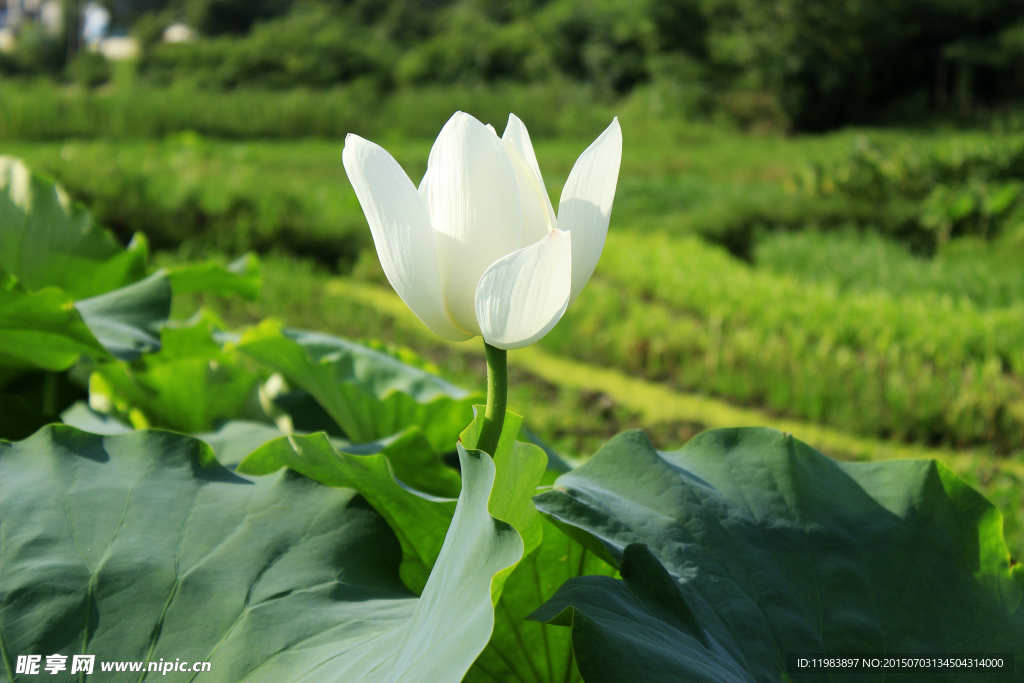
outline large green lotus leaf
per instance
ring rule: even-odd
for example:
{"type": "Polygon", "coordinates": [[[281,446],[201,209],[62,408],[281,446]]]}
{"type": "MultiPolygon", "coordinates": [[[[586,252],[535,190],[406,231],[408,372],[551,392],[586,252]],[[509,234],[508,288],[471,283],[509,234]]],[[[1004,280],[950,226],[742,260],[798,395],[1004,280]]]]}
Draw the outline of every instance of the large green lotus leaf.
{"type": "MultiPolygon", "coordinates": [[[[234,468],[250,454],[268,442],[288,435],[274,425],[250,420],[229,420],[221,425],[216,431],[196,433],[192,435],[207,443],[213,450],[218,462],[227,467],[234,468]]],[[[65,419],[65,423],[70,423],[65,419]]]]}
{"type": "Polygon", "coordinates": [[[218,322],[208,314],[200,313],[188,321],[167,324],[162,329],[163,346],[159,353],[151,354],[131,364],[105,364],[97,368],[90,382],[91,401],[95,407],[107,408],[106,412],[120,412],[128,415],[136,427],[164,427],[186,432],[202,432],[211,430],[225,420],[243,417],[259,379],[249,360],[230,350],[224,350],[212,335],[218,322]]]}
{"type": "Polygon", "coordinates": [[[168,277],[175,295],[192,292],[201,292],[220,295],[240,295],[253,300],[259,296],[261,281],[258,257],[253,253],[248,253],[226,266],[211,261],[198,263],[181,264],[164,269],[168,277]]]}
{"type": "Polygon", "coordinates": [[[118,435],[133,432],[134,428],[110,415],[96,411],[83,401],[79,401],[74,403],[62,412],[60,416],[62,423],[90,433],[104,435],[118,435]]]}
{"type": "Polygon", "coordinates": [[[18,369],[36,368],[51,371],[63,371],[70,367],[83,355],[105,357],[108,353],[92,333],[71,299],[63,292],[52,287],[31,294],[18,287],[0,290],[0,366],[18,369]]]}
{"type": "Polygon", "coordinates": [[[170,313],[170,289],[165,277],[158,274],[115,291],[75,303],[66,293],[52,287],[29,293],[19,286],[0,288],[0,366],[25,369],[36,368],[51,371],[63,371],[70,367],[83,355],[99,358],[117,357],[128,361],[160,349],[159,329],[170,313]]]}
{"type": "MultiPolygon", "coordinates": [[[[415,431],[410,431],[379,453],[370,455],[346,453],[335,449],[324,432],[311,435],[291,435],[270,441],[252,453],[238,465],[237,471],[252,475],[263,475],[287,466],[327,486],[352,488],[360,491],[373,507],[384,517],[395,532],[401,545],[403,557],[400,572],[404,583],[416,593],[422,592],[442,546],[455,509],[454,500],[416,493],[393,472],[410,472],[427,457],[432,456],[438,461],[431,469],[440,475],[434,485],[444,485],[439,468],[444,467],[422,435],[415,431]]],[[[431,476],[429,470],[419,473],[421,488],[430,488],[421,482],[431,476]]]]}
{"type": "MultiPolygon", "coordinates": [[[[422,596],[417,598],[399,581],[400,546],[384,520],[355,491],[324,486],[286,470],[250,481],[218,466],[206,444],[187,436],[149,430],[118,436],[94,436],[63,425],[50,426],[20,444],[0,442],[0,547],[4,570],[0,578],[0,626],[7,677],[16,682],[32,680],[10,670],[14,658],[23,654],[96,654],[96,681],[103,661],[211,661],[201,680],[252,683],[365,681],[442,683],[459,681],[487,642],[493,618],[490,596],[492,576],[521,557],[522,544],[516,531],[486,513],[496,468],[483,453],[460,451],[464,487],[446,539],[422,596]]],[[[169,672],[166,681],[192,681],[192,673],[169,672]]]]}
{"type": "Polygon", "coordinates": [[[20,160],[0,155],[0,266],[19,279],[27,290],[34,291],[47,287],[59,287],[75,300],[86,298],[123,287],[145,276],[148,251],[145,239],[139,234],[125,251],[110,232],[96,226],[82,207],[73,204],[57,184],[31,172],[20,160]]]}
{"type": "MultiPolygon", "coordinates": [[[[491,514],[509,523],[519,531],[524,540],[524,554],[529,554],[540,544],[543,534],[540,516],[531,500],[543,478],[548,460],[546,453],[536,445],[515,440],[521,430],[523,417],[507,410],[493,459],[501,475],[496,486],[496,495],[492,496],[491,514]]],[[[459,441],[465,448],[476,449],[485,421],[485,406],[477,405],[473,407],[474,419],[460,435],[459,441]]]]}
{"type": "Polygon", "coordinates": [[[160,330],[170,315],[172,294],[170,284],[166,275],[158,272],[148,278],[113,291],[76,302],[75,306],[90,329],[97,339],[109,353],[120,360],[133,361],[148,353],[154,353],[161,348],[160,330]]]}
{"type": "MultiPolygon", "coordinates": [[[[557,627],[526,621],[528,615],[547,600],[567,578],[589,574],[613,574],[613,569],[539,517],[529,500],[544,474],[546,455],[537,447],[515,441],[523,418],[508,412],[494,460],[498,474],[488,507],[492,516],[514,522],[530,553],[505,576],[497,575],[491,587],[496,601],[494,632],[487,646],[464,680],[471,681],[578,681],[572,657],[569,631],[557,627]]],[[[396,530],[407,554],[402,576],[414,590],[433,564],[451,504],[414,495],[399,483],[401,466],[416,461],[414,453],[429,450],[428,444],[414,440],[415,431],[374,458],[332,450],[324,434],[284,439],[269,443],[242,464],[241,471],[256,474],[287,465],[319,481],[336,486],[352,486],[363,492],[396,530]]],[[[476,420],[461,434],[461,446],[474,447],[483,421],[481,410],[476,420]]]]}
{"type": "MultiPolygon", "coordinates": [[[[363,444],[337,449],[323,432],[306,436],[292,435],[266,443],[239,464],[238,471],[256,475],[274,471],[285,465],[326,485],[355,488],[382,514],[396,532],[403,549],[402,578],[413,591],[420,592],[437,558],[454,510],[450,496],[457,492],[460,485],[457,475],[446,467],[420,431],[414,428],[383,444],[383,451],[363,444]]],[[[539,448],[516,443],[514,439],[523,418],[507,412],[505,427],[494,460],[497,476],[488,505],[490,515],[513,526],[522,538],[526,554],[532,551],[541,541],[540,519],[530,500],[542,478],[546,458],[539,448]]],[[[513,570],[511,566],[496,577],[492,587],[497,602],[505,580],[513,570]]],[[[473,427],[464,432],[465,442],[457,444],[461,453],[466,443],[474,454],[473,427]]]]}
{"type": "MultiPolygon", "coordinates": [[[[539,509],[595,538],[621,562],[622,582],[596,576],[570,580],[533,618],[571,626],[573,646],[582,676],[589,683],[636,681],[786,681],[786,655],[793,652],[888,653],[1024,652],[1024,609],[1019,607],[1024,580],[1020,565],[1012,566],[997,510],[944,466],[934,461],[837,463],[790,436],[770,429],[722,429],[700,435],[679,452],[658,454],[640,431],[617,436],[587,463],[558,479],[553,490],[534,498],[539,509]]],[[[860,672],[855,680],[920,680],[914,676],[860,672]]],[[[929,672],[929,681],[958,680],[958,672],[929,672]]]]}
{"type": "Polygon", "coordinates": [[[344,431],[311,394],[303,389],[293,388],[281,374],[276,373],[260,385],[259,393],[261,406],[267,416],[271,418],[284,433],[310,433],[323,431],[334,437],[344,438],[344,431]]]}
{"type": "Polygon", "coordinates": [[[403,636],[396,661],[384,680],[391,682],[460,680],[489,641],[494,625],[493,597],[502,573],[523,558],[523,543],[519,533],[510,525],[488,514],[496,495],[500,498],[500,474],[490,456],[478,450],[468,451],[458,444],[462,478],[462,492],[451,524],[409,627],[403,636]],[[457,649],[459,656],[453,665],[441,651],[446,648],[457,649]],[[461,670],[457,680],[443,674],[456,666],[461,670]],[[461,576],[449,570],[448,565],[456,564],[463,571],[461,576]]]}
{"type": "Polygon", "coordinates": [[[105,348],[117,359],[131,361],[136,360],[144,354],[158,352],[161,347],[161,332],[165,327],[171,311],[172,295],[188,292],[204,292],[223,295],[238,294],[251,298],[258,296],[260,284],[259,265],[255,255],[249,254],[226,266],[210,262],[183,265],[160,270],[145,279],[95,297],[79,301],[75,304],[89,328],[105,348]]]}
{"type": "Polygon", "coordinates": [[[459,433],[472,418],[471,407],[477,396],[457,387],[430,373],[402,362],[387,354],[329,335],[293,330],[282,330],[270,323],[264,323],[242,335],[237,345],[238,349],[281,374],[293,385],[308,391],[343,429],[347,438],[354,442],[375,441],[414,425],[424,431],[436,451],[443,452],[451,450],[459,433]]]}
{"type": "Polygon", "coordinates": [[[554,596],[558,588],[571,578],[588,575],[614,576],[615,570],[592,553],[562,533],[545,519],[542,524],[543,539],[539,547],[521,561],[505,582],[500,600],[496,606],[494,631],[487,647],[480,655],[464,679],[464,683],[574,683],[581,680],[572,655],[571,631],[556,625],[526,620],[532,612],[554,596]]]}
{"type": "MultiPolygon", "coordinates": [[[[546,477],[554,478],[555,472],[545,472],[550,457],[538,446],[517,441],[524,418],[508,411],[494,456],[498,470],[506,472],[500,484],[509,490],[500,503],[505,507],[498,513],[492,499],[491,514],[512,522],[524,539],[526,557],[514,567],[501,586],[500,596],[496,595],[495,628],[490,642],[467,675],[466,681],[485,681],[547,683],[579,680],[571,650],[570,633],[558,627],[525,620],[535,609],[553,596],[556,590],[569,578],[592,574],[612,575],[615,570],[565,535],[549,522],[544,521],[529,498],[546,477]]],[[[471,448],[476,446],[484,424],[484,406],[474,406],[476,418],[460,436],[461,444],[471,448]]]]}

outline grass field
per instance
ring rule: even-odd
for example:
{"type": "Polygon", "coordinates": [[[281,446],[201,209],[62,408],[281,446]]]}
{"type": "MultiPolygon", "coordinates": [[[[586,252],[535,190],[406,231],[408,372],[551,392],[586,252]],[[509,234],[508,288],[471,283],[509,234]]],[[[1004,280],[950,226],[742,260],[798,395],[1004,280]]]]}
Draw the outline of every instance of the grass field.
{"type": "MultiPolygon", "coordinates": [[[[1000,505],[1016,557],[1024,557],[1024,274],[1024,246],[1013,232],[998,240],[957,239],[943,245],[932,259],[913,254],[908,245],[871,229],[871,208],[806,197],[793,190],[793,177],[809,164],[828,165],[842,160],[861,135],[880,145],[972,144],[988,138],[979,132],[845,131],[822,137],[754,137],[701,126],[635,131],[624,115],[624,155],[608,246],[594,279],[555,331],[535,347],[511,354],[510,404],[542,438],[571,457],[586,457],[613,433],[642,427],[660,449],[676,449],[701,429],[759,423],[788,431],[837,458],[939,457],[1000,505]]],[[[258,302],[187,299],[177,313],[189,315],[198,303],[209,305],[234,326],[272,315],[298,326],[406,345],[422,352],[456,382],[482,388],[484,371],[480,342],[451,346],[428,333],[390,292],[371,247],[368,230],[340,163],[342,143],[336,140],[221,141],[180,133],[160,141],[0,142],[0,153],[16,155],[59,179],[123,237],[142,229],[168,260],[210,253],[227,256],[251,247],[265,253],[264,297],[258,302]]],[[[537,155],[554,202],[587,138],[536,139],[537,155]]],[[[430,141],[385,136],[379,139],[417,181],[425,167],[430,141]]]]}

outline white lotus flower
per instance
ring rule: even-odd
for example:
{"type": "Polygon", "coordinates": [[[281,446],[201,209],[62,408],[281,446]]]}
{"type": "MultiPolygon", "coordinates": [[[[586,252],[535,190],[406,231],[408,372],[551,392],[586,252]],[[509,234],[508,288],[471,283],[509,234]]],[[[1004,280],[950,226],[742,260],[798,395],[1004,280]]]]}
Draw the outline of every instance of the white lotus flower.
{"type": "Polygon", "coordinates": [[[617,118],[577,160],[564,187],[557,218],[546,191],[527,129],[515,115],[510,116],[502,138],[468,114],[457,112],[444,126],[430,152],[427,171],[418,190],[395,160],[382,147],[351,134],[347,136],[343,156],[344,166],[368,221],[383,269],[395,291],[426,326],[445,339],[460,342],[480,334],[488,344],[501,349],[521,348],[539,340],[552,329],[592,275],[605,243],[621,158],[621,133],[617,118]]]}

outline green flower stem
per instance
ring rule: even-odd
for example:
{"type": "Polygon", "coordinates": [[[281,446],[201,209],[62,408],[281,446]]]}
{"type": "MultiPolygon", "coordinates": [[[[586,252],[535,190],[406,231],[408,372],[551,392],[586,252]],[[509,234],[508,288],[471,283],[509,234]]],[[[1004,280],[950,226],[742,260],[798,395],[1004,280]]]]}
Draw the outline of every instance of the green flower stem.
{"type": "Polygon", "coordinates": [[[42,412],[44,416],[51,417],[56,417],[58,414],[58,377],[57,373],[51,372],[46,372],[43,377],[42,398],[42,412]]]}
{"type": "Polygon", "coordinates": [[[507,401],[507,351],[491,346],[485,342],[486,358],[488,373],[488,390],[484,424],[479,439],[477,447],[493,457],[497,447],[503,426],[507,401]]]}

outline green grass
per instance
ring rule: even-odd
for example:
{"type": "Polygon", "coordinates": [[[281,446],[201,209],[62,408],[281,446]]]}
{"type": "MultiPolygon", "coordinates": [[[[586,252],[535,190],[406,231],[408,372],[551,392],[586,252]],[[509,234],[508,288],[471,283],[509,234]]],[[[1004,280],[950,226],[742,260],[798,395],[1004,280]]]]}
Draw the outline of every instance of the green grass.
{"type": "Polygon", "coordinates": [[[1024,241],[1015,242],[1008,240],[993,242],[968,238],[956,240],[943,246],[932,259],[915,255],[904,245],[869,231],[845,231],[828,233],[810,230],[791,233],[782,232],[768,235],[759,241],[754,253],[754,261],[759,268],[778,275],[834,287],[843,295],[856,295],[883,292],[894,297],[930,296],[968,301],[972,306],[983,310],[1003,308],[1024,300],[1024,241]]]}
{"type": "MultiPolygon", "coordinates": [[[[342,139],[349,132],[380,135],[398,132],[407,138],[433,137],[454,110],[452,105],[496,122],[511,109],[534,121],[537,131],[550,136],[595,136],[610,121],[612,108],[630,108],[627,103],[602,102],[589,88],[563,83],[478,87],[468,86],[428,87],[395,92],[385,97],[369,82],[322,90],[295,88],[286,90],[243,87],[229,90],[196,88],[185,84],[159,88],[133,82],[129,77],[100,90],[89,90],[46,83],[0,82],[0,140],[62,140],[75,137],[132,140],[161,137],[185,131],[229,139],[293,139],[307,137],[342,139]]],[[[651,114],[633,106],[647,120],[651,114]]]]}

